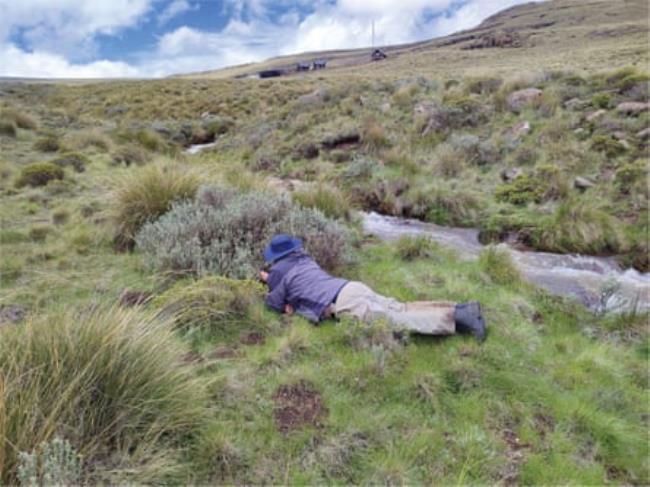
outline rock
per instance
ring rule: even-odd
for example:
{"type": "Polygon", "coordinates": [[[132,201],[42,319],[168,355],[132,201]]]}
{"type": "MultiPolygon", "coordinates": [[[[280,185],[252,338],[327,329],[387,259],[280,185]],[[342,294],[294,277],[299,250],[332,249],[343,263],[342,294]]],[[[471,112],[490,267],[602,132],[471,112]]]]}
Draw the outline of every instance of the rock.
{"type": "Polygon", "coordinates": [[[603,109],[600,109],[595,111],[587,113],[585,116],[585,120],[588,122],[593,122],[605,115],[607,111],[603,109]]]}
{"type": "Polygon", "coordinates": [[[500,172],[500,176],[503,181],[507,182],[512,181],[520,176],[524,174],[524,170],[518,167],[514,167],[512,168],[508,168],[504,169],[500,172]]]}
{"type": "Polygon", "coordinates": [[[529,132],[531,127],[528,121],[525,120],[516,124],[512,127],[506,130],[504,135],[514,141],[518,140],[529,132]]]}
{"type": "Polygon", "coordinates": [[[620,141],[619,139],[619,143],[625,150],[629,150],[631,147],[630,143],[626,140],[625,139],[621,139],[620,141]]]}
{"type": "Polygon", "coordinates": [[[620,131],[614,131],[612,134],[613,137],[618,140],[623,140],[626,138],[626,134],[624,132],[620,131]]]}
{"type": "Polygon", "coordinates": [[[383,113],[388,113],[391,109],[391,104],[388,102],[384,103],[380,106],[380,111],[383,113]]]}
{"type": "Polygon", "coordinates": [[[642,140],[646,140],[650,139],[650,127],[649,127],[639,131],[636,135],[636,137],[642,140]]]}
{"type": "Polygon", "coordinates": [[[617,112],[627,115],[635,116],[645,111],[650,110],[650,102],[642,103],[644,102],[624,102],[619,104],[616,108],[617,112]]]}
{"type": "Polygon", "coordinates": [[[26,313],[26,309],[19,305],[0,305],[0,326],[10,324],[15,324],[21,322],[24,318],[26,313]]]}
{"type": "Polygon", "coordinates": [[[595,183],[589,179],[584,177],[579,176],[575,178],[574,183],[574,187],[578,189],[584,190],[592,187],[595,186],[595,183]]]}
{"type": "Polygon", "coordinates": [[[577,98],[572,98],[564,103],[564,107],[569,110],[574,110],[572,111],[580,110],[586,107],[589,103],[585,101],[581,100],[577,98]]]}
{"type": "Polygon", "coordinates": [[[543,92],[539,89],[535,88],[526,88],[511,93],[506,97],[506,102],[509,109],[514,112],[518,112],[522,109],[540,98],[543,92]]]}

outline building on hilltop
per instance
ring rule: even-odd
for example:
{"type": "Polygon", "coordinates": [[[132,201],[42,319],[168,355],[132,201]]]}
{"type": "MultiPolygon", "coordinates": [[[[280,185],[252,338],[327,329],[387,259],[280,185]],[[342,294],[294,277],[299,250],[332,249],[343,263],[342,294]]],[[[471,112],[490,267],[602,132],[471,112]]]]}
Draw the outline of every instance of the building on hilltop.
{"type": "Polygon", "coordinates": [[[382,50],[378,49],[374,49],[372,52],[371,56],[371,60],[373,61],[377,61],[382,60],[387,58],[387,56],[382,50]]]}
{"type": "Polygon", "coordinates": [[[328,61],[324,59],[320,59],[318,60],[314,60],[313,63],[313,70],[323,69],[326,68],[327,62],[328,61]]]}

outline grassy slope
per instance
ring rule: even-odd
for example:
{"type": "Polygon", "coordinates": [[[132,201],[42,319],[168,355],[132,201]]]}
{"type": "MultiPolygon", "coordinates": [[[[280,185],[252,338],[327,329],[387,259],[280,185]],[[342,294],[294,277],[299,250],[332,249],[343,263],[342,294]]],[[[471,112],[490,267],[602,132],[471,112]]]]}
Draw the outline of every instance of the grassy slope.
{"type": "MultiPolygon", "coordinates": [[[[448,483],[505,482],[598,484],[604,482],[648,483],[647,408],[648,333],[644,317],[603,318],[519,284],[503,285],[493,270],[437,250],[429,258],[406,262],[400,259],[394,246],[365,242],[358,251],[358,264],[346,271],[346,277],[365,281],[379,291],[403,299],[481,299],[492,331],[487,342],[480,347],[467,338],[413,338],[403,347],[379,329],[375,333],[345,322],[313,328],[299,318],[283,320],[260,308],[233,333],[178,337],[206,360],[188,366],[212,382],[211,417],[200,436],[179,452],[184,466],[170,478],[178,482],[339,482],[448,483]],[[285,436],[277,430],[273,418],[276,387],[302,379],[312,382],[329,410],[320,427],[307,427],[285,436]],[[247,347],[237,339],[252,330],[263,330],[266,343],[247,347]],[[214,358],[215,347],[234,349],[232,358],[214,358]]],[[[381,179],[431,183],[434,175],[411,161],[427,156],[442,140],[412,138],[412,109],[419,100],[445,97],[444,79],[429,77],[402,102],[395,84],[379,64],[361,80],[347,75],[260,83],[173,80],[76,86],[3,87],[10,104],[35,117],[39,130],[18,129],[17,138],[0,136],[1,178],[0,305],[19,304],[45,319],[63,309],[81,310],[95,304],[115,304],[124,288],[160,293],[170,283],[144,269],[140,254],[115,253],[111,241],[112,187],[137,174],[137,168],[112,165],[112,156],[127,146],[140,148],[146,158],[161,158],[160,152],[202,173],[206,180],[221,178],[246,187],[258,184],[250,173],[263,155],[280,163],[269,171],[274,175],[333,181],[347,192],[341,176],[350,164],[333,162],[327,153],[312,161],[292,158],[294,147],[351,126],[357,130],[369,115],[378,119],[394,149],[408,151],[405,163],[370,146],[355,147],[353,156],[400,161],[379,165],[381,179]],[[56,157],[33,149],[34,141],[53,129],[69,148],[99,132],[110,146],[105,149],[92,146],[78,149],[91,160],[84,174],[65,169],[68,183],[18,189],[13,184],[22,167],[31,162],[56,157]],[[201,114],[206,111],[233,118],[235,123],[216,153],[186,159],[166,137],[154,143],[146,135],[127,142],[126,135],[160,120],[176,130],[187,121],[199,132],[201,114]],[[322,86],[329,90],[330,102],[305,109],[295,98],[322,86]],[[384,115],[379,106],[388,100],[393,108],[384,115]],[[358,105],[360,95],[371,98],[368,106],[358,105]],[[121,113],[105,112],[117,106],[126,109],[121,113]]],[[[496,114],[487,126],[459,130],[488,137],[524,117],[530,119],[535,131],[549,130],[573,114],[562,109],[549,118],[529,110],[522,116],[496,114]]],[[[501,169],[512,162],[512,155],[487,171],[470,167],[461,182],[444,183],[477,192],[492,208],[491,195],[501,169]]],[[[571,146],[571,157],[590,146],[571,136],[539,149],[536,136],[526,139],[522,148],[538,150],[543,161],[571,146]]],[[[597,194],[608,206],[622,205],[628,219],[644,217],[644,206],[615,195],[611,181],[603,183],[597,194]]],[[[604,88],[598,78],[578,95],[586,99],[604,88]]],[[[133,465],[134,477],[159,482],[155,469],[142,473],[133,465]]],[[[596,161],[591,169],[599,172],[609,160],[587,151],[596,161]]],[[[565,87],[567,76],[542,82],[555,89],[565,87]]],[[[492,52],[462,51],[467,56],[500,56],[501,50],[492,52]]],[[[630,135],[644,119],[623,120],[630,135]]],[[[634,158],[629,153],[613,162],[615,168],[634,158]]],[[[493,95],[480,95],[481,102],[493,103],[493,95]]],[[[598,60],[614,51],[598,50],[598,60]]]]}

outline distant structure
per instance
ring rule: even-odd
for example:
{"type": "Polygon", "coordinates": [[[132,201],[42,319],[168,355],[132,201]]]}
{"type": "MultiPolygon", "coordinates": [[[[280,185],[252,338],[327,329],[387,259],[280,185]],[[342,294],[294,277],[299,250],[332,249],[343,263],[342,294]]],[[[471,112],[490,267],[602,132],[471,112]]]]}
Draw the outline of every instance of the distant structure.
{"type": "Polygon", "coordinates": [[[258,73],[260,78],[266,78],[277,77],[282,76],[283,72],[282,70],[276,69],[271,69],[269,70],[265,70],[261,71],[258,73]]]}
{"type": "Polygon", "coordinates": [[[374,61],[379,61],[387,58],[387,56],[382,50],[378,49],[374,49],[372,52],[371,56],[371,60],[374,61]]]}
{"type": "Polygon", "coordinates": [[[313,70],[325,69],[327,64],[327,60],[321,59],[317,60],[314,60],[313,63],[313,70]]]}
{"type": "Polygon", "coordinates": [[[310,69],[310,64],[307,62],[298,62],[296,66],[296,71],[309,71],[310,69]]]}

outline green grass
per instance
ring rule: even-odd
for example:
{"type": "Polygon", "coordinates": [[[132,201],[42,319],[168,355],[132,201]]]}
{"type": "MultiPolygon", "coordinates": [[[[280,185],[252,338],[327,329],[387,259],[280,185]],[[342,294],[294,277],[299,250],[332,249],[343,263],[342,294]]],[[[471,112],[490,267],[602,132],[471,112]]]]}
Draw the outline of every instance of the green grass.
{"type": "MultiPolygon", "coordinates": [[[[173,484],[370,484],[649,484],[647,435],[648,331],[646,315],[595,316],[576,303],[521,284],[506,254],[489,247],[476,262],[459,260],[453,252],[418,237],[387,244],[360,238],[354,241],[353,259],[340,270],[345,278],[362,280],[381,293],[403,300],[481,300],[490,331],[483,346],[466,337],[414,337],[398,342],[384,323],[369,327],[345,320],[314,327],[298,317],[279,316],[265,309],[257,285],[210,276],[179,281],[150,271],[139,252],[116,253],[115,231],[128,242],[141,225],[164,214],[175,200],[191,197],[204,179],[248,191],[296,186],[295,201],[354,226],[353,209],[364,208],[446,224],[478,227],[486,239],[498,240],[513,231],[527,244],[548,250],[622,254],[626,261],[647,270],[647,203],[645,152],[634,135],[647,125],[647,116],[625,117],[613,110],[618,103],[633,100],[644,74],[633,68],[603,74],[595,69],[614,52],[593,48],[578,73],[514,69],[503,64],[531,50],[459,51],[444,76],[419,69],[429,53],[397,78],[379,63],[365,73],[338,72],[281,81],[160,80],[69,85],[12,85],[11,107],[36,121],[31,129],[11,120],[12,136],[2,138],[0,177],[0,306],[21,305],[30,315],[25,323],[0,326],[0,466],[5,484],[16,481],[16,456],[58,435],[84,455],[82,473],[89,482],[173,484]],[[283,434],[274,423],[278,387],[305,383],[319,393],[325,410],[319,424],[283,434]],[[76,152],[86,171],[65,170],[65,179],[37,187],[13,185],[23,171],[57,157],[33,147],[49,135],[37,127],[56,127],[58,145],[76,152]],[[516,115],[503,108],[510,91],[531,86],[545,90],[541,101],[516,115]],[[219,135],[215,150],[189,157],[179,152],[190,140],[210,132],[219,135]],[[126,291],[153,296],[143,306],[126,310],[116,306],[126,291]],[[415,107],[428,101],[438,111],[427,135],[415,107]],[[329,150],[322,142],[353,131],[361,137],[329,150]],[[505,132],[524,120],[532,127],[515,142],[505,132]],[[608,106],[604,118],[588,124],[583,117],[596,106],[608,106]],[[503,168],[520,168],[523,181],[503,182],[503,168]],[[589,177],[596,185],[583,191],[572,184],[577,176],[589,177]],[[318,90],[323,101],[313,106],[298,99],[318,90]],[[483,56],[494,61],[494,69],[469,67],[483,56]],[[312,160],[300,156],[311,143],[319,152],[312,160]],[[630,146],[613,141],[612,131],[622,132],[630,146]],[[570,109],[564,103],[575,97],[585,105],[570,109]],[[199,119],[204,111],[219,115],[209,123],[199,119]],[[169,158],[145,166],[159,152],[169,158]]],[[[630,56],[633,43],[619,42],[630,56]]]]}

